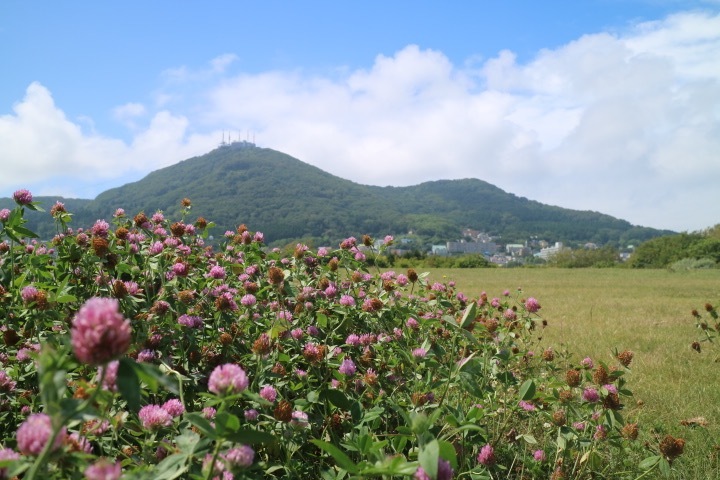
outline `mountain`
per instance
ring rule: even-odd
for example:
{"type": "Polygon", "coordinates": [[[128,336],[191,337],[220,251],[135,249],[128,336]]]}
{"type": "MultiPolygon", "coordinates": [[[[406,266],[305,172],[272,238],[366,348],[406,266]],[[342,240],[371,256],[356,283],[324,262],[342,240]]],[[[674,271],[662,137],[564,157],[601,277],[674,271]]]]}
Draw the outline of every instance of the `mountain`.
{"type": "MultiPolygon", "coordinates": [[[[159,209],[172,219],[179,218],[181,198],[192,200],[192,218],[184,219],[188,222],[202,216],[218,225],[212,232],[216,237],[244,223],[252,230],[262,231],[268,243],[279,245],[302,239],[325,245],[335,244],[339,239],[352,235],[402,235],[410,231],[424,239],[426,243],[456,240],[464,227],[502,237],[505,242],[519,242],[534,236],[548,241],[610,243],[620,245],[642,241],[673,232],[635,226],[626,221],[596,212],[571,210],[547,205],[508,193],[482,180],[474,179],[432,181],[409,187],[382,187],[362,185],[337,177],[280,152],[244,142],[236,142],[151,173],[139,181],[106,191],[93,200],[38,197],[47,210],[59,199],[74,216],[73,227],[90,227],[96,219],[109,218],[119,206],[131,215],[143,211],[150,215],[159,209]]],[[[28,212],[29,227],[48,239],[56,233],[47,213],[28,212]]],[[[0,208],[10,208],[13,204],[11,199],[0,199],[0,208]]]]}

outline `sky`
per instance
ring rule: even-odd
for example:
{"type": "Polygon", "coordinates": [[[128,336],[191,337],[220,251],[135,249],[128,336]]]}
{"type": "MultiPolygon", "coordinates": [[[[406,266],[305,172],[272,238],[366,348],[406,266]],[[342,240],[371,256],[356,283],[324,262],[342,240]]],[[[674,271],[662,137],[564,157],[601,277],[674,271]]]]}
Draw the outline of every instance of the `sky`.
{"type": "Polygon", "coordinates": [[[644,227],[696,232],[720,223],[720,0],[456,1],[214,1],[152,0],[99,1],[3,0],[0,6],[0,198],[26,187],[34,194],[91,199],[105,190],[141,179],[150,172],[211,151],[224,140],[252,140],[260,147],[278,150],[335,175],[361,184],[405,186],[441,179],[479,178],[521,197],[566,208],[602,212],[644,227]]]}

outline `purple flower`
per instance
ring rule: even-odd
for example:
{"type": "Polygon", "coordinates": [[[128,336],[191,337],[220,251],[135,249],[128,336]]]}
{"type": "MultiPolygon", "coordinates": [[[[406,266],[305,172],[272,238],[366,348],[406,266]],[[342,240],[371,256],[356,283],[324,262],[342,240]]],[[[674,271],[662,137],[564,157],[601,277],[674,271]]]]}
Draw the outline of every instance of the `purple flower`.
{"type": "Polygon", "coordinates": [[[251,294],[245,294],[241,299],[241,304],[248,307],[256,304],[257,301],[255,296],[251,294]]]}
{"type": "Polygon", "coordinates": [[[602,387],[605,389],[610,393],[613,394],[617,394],[618,392],[618,391],[617,387],[613,384],[607,384],[602,387]]]}
{"type": "MultiPolygon", "coordinates": [[[[41,413],[37,413],[29,416],[26,421],[21,424],[16,433],[17,447],[21,454],[35,456],[40,454],[50,440],[53,431],[52,420],[47,414],[41,413]]],[[[55,450],[61,446],[66,434],[66,430],[63,426],[60,432],[55,439],[52,450],[55,450]]]]}
{"type": "Polygon", "coordinates": [[[290,424],[294,427],[299,428],[303,428],[309,425],[307,413],[297,410],[292,412],[290,424]]]}
{"type": "Polygon", "coordinates": [[[425,471],[422,467],[418,467],[418,468],[413,476],[414,480],[432,480],[431,478],[425,471]]]}
{"type": "Polygon", "coordinates": [[[0,221],[5,222],[8,220],[11,213],[11,211],[10,210],[5,208],[0,210],[0,221]]]}
{"type": "Polygon", "coordinates": [[[357,242],[356,238],[354,237],[348,237],[340,243],[340,248],[346,250],[348,250],[356,246],[357,242]]]}
{"type": "Polygon", "coordinates": [[[409,318],[406,322],[406,326],[409,328],[413,329],[417,329],[419,326],[419,325],[418,321],[414,318],[409,318]]]}
{"type": "Polygon", "coordinates": [[[355,300],[352,296],[348,295],[342,295],[339,301],[340,305],[347,306],[351,306],[355,305],[355,300]]]}
{"type": "Polygon", "coordinates": [[[116,299],[94,297],[85,302],[75,316],[72,327],[71,340],[75,355],[81,362],[92,365],[101,365],[123,354],[128,350],[131,339],[130,322],[123,317],[119,310],[119,305],[116,299]]]}
{"type": "Polygon", "coordinates": [[[546,455],[544,451],[545,450],[538,449],[540,450],[536,450],[533,454],[533,457],[535,461],[542,462],[546,460],[546,455]]]}
{"type": "Polygon", "coordinates": [[[20,205],[27,205],[33,202],[33,196],[27,189],[21,189],[14,192],[13,198],[16,203],[20,205]]]}
{"type": "Polygon", "coordinates": [[[331,284],[324,291],[325,296],[328,298],[333,298],[337,294],[337,290],[336,286],[331,284]]]}
{"type": "Polygon", "coordinates": [[[217,413],[215,408],[211,407],[204,407],[202,410],[203,417],[207,419],[213,419],[217,413]]]}
{"type": "Polygon", "coordinates": [[[594,367],[594,363],[592,359],[590,357],[586,357],[580,362],[583,367],[587,369],[591,369],[594,367]]]}
{"type": "Polygon", "coordinates": [[[505,311],[503,314],[504,318],[505,318],[508,320],[515,320],[517,317],[516,313],[513,309],[509,308],[505,310],[505,311]]]}
{"type": "Polygon", "coordinates": [[[97,220],[93,226],[90,230],[93,235],[104,238],[108,236],[110,225],[109,227],[109,223],[104,220],[97,220]]]}
{"type": "Polygon", "coordinates": [[[72,451],[85,452],[83,453],[91,454],[93,451],[93,447],[90,441],[85,437],[81,435],[77,432],[73,432],[66,437],[66,443],[70,445],[72,451]]]}
{"type": "Polygon", "coordinates": [[[203,319],[197,316],[191,316],[186,314],[182,314],[178,319],[178,324],[191,328],[200,328],[203,324],[203,319]]]}
{"type": "Polygon", "coordinates": [[[102,458],[86,468],[84,472],[86,480],[119,480],[122,474],[122,471],[120,462],[112,462],[108,459],[102,458]]]}
{"type": "Polygon", "coordinates": [[[244,418],[248,421],[256,421],[259,416],[259,412],[255,409],[249,409],[244,411],[244,418]]]}
{"type": "Polygon", "coordinates": [[[158,241],[155,241],[150,247],[148,251],[150,255],[156,255],[162,252],[165,247],[165,246],[162,242],[158,241]]]}
{"type": "Polygon", "coordinates": [[[163,427],[167,427],[171,425],[173,419],[172,415],[161,406],[152,404],[142,407],[138,413],[138,415],[142,423],[143,427],[149,430],[155,430],[163,427]]]}
{"type": "Polygon", "coordinates": [[[427,355],[427,351],[425,349],[421,348],[417,348],[413,350],[412,351],[412,356],[417,359],[419,359],[423,358],[427,355]]]}
{"type": "MultiPolygon", "coordinates": [[[[438,458],[438,465],[436,479],[439,480],[451,480],[454,473],[452,468],[449,462],[441,458],[438,458]]],[[[420,466],[414,476],[414,480],[430,480],[431,478],[420,466]]]]}
{"type": "Polygon", "coordinates": [[[209,391],[219,395],[231,395],[245,390],[248,386],[249,380],[244,370],[237,365],[228,363],[217,367],[213,371],[210,376],[208,384],[209,391]]]}
{"type": "Polygon", "coordinates": [[[0,370],[0,391],[7,392],[11,391],[15,389],[16,383],[4,370],[0,370]]]}
{"type": "Polygon", "coordinates": [[[259,393],[262,398],[272,403],[276,400],[277,396],[277,392],[275,388],[269,385],[266,385],[261,388],[259,393]]]}
{"type": "Polygon", "coordinates": [[[495,464],[496,460],[493,447],[489,444],[485,444],[481,449],[477,457],[478,462],[485,466],[491,466],[495,464]]]}
{"type": "Polygon", "coordinates": [[[188,265],[182,262],[176,262],[172,267],[172,271],[175,275],[183,277],[183,276],[187,276],[189,272],[189,268],[188,265]]]}
{"type": "Polygon", "coordinates": [[[140,352],[139,352],[137,357],[137,361],[143,363],[149,363],[153,362],[156,358],[156,354],[154,350],[150,349],[145,349],[140,352]]]}
{"type": "Polygon", "coordinates": [[[356,367],[353,361],[349,358],[345,358],[340,366],[338,370],[341,374],[348,375],[353,375],[356,371],[356,367]]]}
{"type": "Polygon", "coordinates": [[[594,403],[598,401],[599,399],[599,394],[597,390],[593,388],[589,387],[588,386],[583,392],[582,396],[584,400],[590,403],[594,403]]]}
{"type": "Polygon", "coordinates": [[[240,447],[236,447],[229,450],[223,455],[225,460],[234,466],[243,467],[248,467],[253,464],[255,452],[249,445],[241,445],[240,447]]]}
{"type": "Polygon", "coordinates": [[[24,303],[28,304],[36,300],[38,294],[38,290],[34,286],[30,285],[22,288],[21,291],[21,297],[24,303]]]}
{"type": "Polygon", "coordinates": [[[534,313],[538,311],[541,307],[538,301],[533,297],[531,297],[527,299],[525,303],[525,307],[528,312],[534,313]]]}
{"type": "Polygon", "coordinates": [[[119,365],[119,361],[115,360],[114,361],[108,362],[106,366],[102,366],[98,367],[98,378],[102,378],[102,383],[103,389],[113,392],[117,392],[117,386],[116,384],[119,365]]]}
{"type": "Polygon", "coordinates": [[[528,411],[533,411],[537,408],[532,403],[521,400],[519,403],[519,405],[523,410],[528,411]]]}
{"type": "Polygon", "coordinates": [[[178,417],[185,412],[185,407],[179,399],[170,399],[161,406],[167,412],[173,417],[178,417]]]}
{"type": "Polygon", "coordinates": [[[220,266],[216,265],[210,269],[209,275],[211,278],[218,279],[224,279],[226,276],[226,272],[224,268],[220,266]]]}
{"type": "MultiPolygon", "coordinates": [[[[0,448],[0,461],[8,461],[17,460],[21,457],[18,453],[11,449],[7,448],[0,448]]],[[[7,469],[3,468],[0,468],[0,478],[4,479],[7,475],[7,469]]]]}

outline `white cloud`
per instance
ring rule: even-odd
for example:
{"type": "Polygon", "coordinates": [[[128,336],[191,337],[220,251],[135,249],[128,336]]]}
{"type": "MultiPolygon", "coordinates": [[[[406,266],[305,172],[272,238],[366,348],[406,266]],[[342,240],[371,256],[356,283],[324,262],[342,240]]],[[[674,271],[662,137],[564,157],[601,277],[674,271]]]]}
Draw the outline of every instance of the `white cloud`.
{"type": "Polygon", "coordinates": [[[226,70],[237,58],[231,54],[220,56],[198,71],[183,67],[165,73],[167,82],[157,94],[156,112],[134,103],[116,108],[118,118],[135,122],[136,134],[128,144],[82,131],[55,106],[47,89],[34,83],[13,114],[0,117],[0,141],[4,146],[3,157],[19,162],[0,181],[0,189],[20,188],[16,183],[73,172],[91,178],[152,170],[213,149],[224,130],[253,132],[259,144],[283,151],[339,176],[363,183],[383,185],[409,185],[442,178],[481,178],[515,194],[564,207],[601,211],[649,227],[695,230],[720,222],[708,205],[720,205],[720,191],[715,183],[720,176],[720,110],[720,15],[697,13],[676,14],[658,22],[644,23],[619,34],[591,33],[556,49],[540,51],[532,61],[521,64],[509,50],[479,63],[477,59],[455,66],[442,52],[409,46],[391,55],[379,55],[369,69],[336,72],[331,76],[309,75],[300,70],[229,75],[226,70]]]}
{"type": "Polygon", "coordinates": [[[83,131],[80,126],[67,119],[63,112],[56,106],[49,91],[38,83],[33,83],[28,87],[24,99],[14,106],[14,114],[0,116],[0,143],[3,147],[0,157],[4,173],[0,178],[0,191],[10,192],[28,185],[42,185],[43,193],[78,194],[68,186],[68,181],[75,182],[80,190],[87,191],[89,186],[104,180],[130,174],[143,174],[181,159],[207,151],[215,144],[212,133],[204,137],[187,135],[187,120],[164,112],[157,113],[147,128],[135,137],[130,146],[118,140],[83,131]]]}

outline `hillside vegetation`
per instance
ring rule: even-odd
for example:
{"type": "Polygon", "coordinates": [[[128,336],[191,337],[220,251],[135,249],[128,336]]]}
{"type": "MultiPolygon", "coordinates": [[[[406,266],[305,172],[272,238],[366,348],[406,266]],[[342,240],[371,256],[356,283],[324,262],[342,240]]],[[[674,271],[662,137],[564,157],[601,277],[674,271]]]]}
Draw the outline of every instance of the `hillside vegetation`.
{"type": "MultiPolygon", "coordinates": [[[[90,227],[97,219],[110,217],[118,206],[130,211],[144,211],[149,215],[160,209],[170,216],[179,214],[180,199],[187,197],[193,201],[192,215],[212,218],[217,224],[212,234],[219,236],[241,224],[255,225],[271,245],[282,245],[300,240],[319,245],[332,245],[344,237],[362,232],[377,236],[388,234],[403,235],[411,231],[426,245],[458,239],[462,228],[471,228],[501,237],[503,243],[523,241],[532,236],[554,241],[623,245],[635,244],[670,232],[635,226],[626,221],[596,212],[571,210],[547,205],[508,193],[482,180],[474,179],[432,181],[409,187],[382,187],[362,185],[332,175],[283,153],[245,143],[218,148],[209,153],[153,172],[140,181],[106,191],[93,200],[36,197],[47,206],[60,199],[74,215],[73,227],[90,227]]],[[[45,218],[48,214],[29,212],[29,226],[46,239],[56,234],[45,218]]],[[[10,208],[11,199],[0,199],[0,208],[10,208]]]]}

